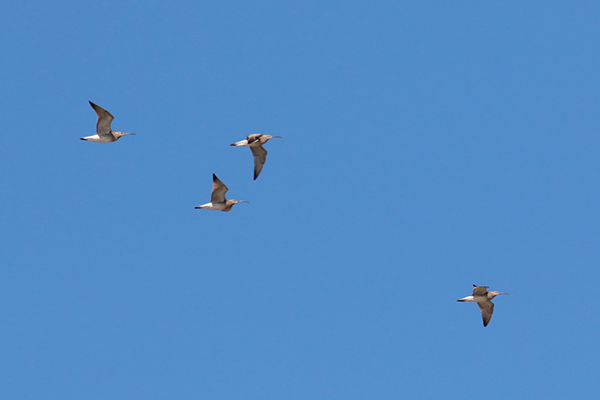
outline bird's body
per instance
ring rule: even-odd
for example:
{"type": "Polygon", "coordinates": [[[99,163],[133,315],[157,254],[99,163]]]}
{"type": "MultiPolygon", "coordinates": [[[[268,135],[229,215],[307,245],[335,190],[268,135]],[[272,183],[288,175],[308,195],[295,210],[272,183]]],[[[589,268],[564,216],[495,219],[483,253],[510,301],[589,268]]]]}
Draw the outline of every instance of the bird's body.
{"type": "Polygon", "coordinates": [[[226,203],[218,203],[212,204],[214,203],[210,202],[203,205],[198,206],[194,207],[198,209],[218,210],[222,211],[225,209],[226,205],[226,203]]]}
{"type": "Polygon", "coordinates": [[[104,135],[100,136],[101,135],[95,134],[90,136],[79,138],[82,140],[90,141],[98,143],[109,143],[113,142],[117,140],[112,134],[108,135],[104,135]]]}
{"type": "Polygon", "coordinates": [[[488,325],[491,319],[494,309],[494,304],[490,301],[498,295],[503,294],[509,295],[507,294],[509,293],[493,291],[488,292],[487,290],[488,286],[478,286],[474,285],[473,295],[462,298],[457,300],[459,302],[476,302],[481,310],[483,320],[484,328],[488,325]]]}
{"type": "Polygon", "coordinates": [[[226,200],[225,195],[228,190],[227,186],[218,179],[214,173],[213,175],[213,188],[211,196],[211,202],[195,207],[197,209],[219,210],[226,212],[230,211],[235,204],[243,202],[248,203],[247,201],[243,200],[226,200]]]}
{"type": "Polygon", "coordinates": [[[116,141],[123,136],[128,135],[135,135],[135,133],[128,133],[112,131],[111,124],[114,118],[110,112],[90,101],[90,104],[97,114],[98,118],[97,123],[97,129],[96,134],[89,136],[79,138],[83,140],[99,143],[110,143],[116,141]]]}
{"type": "Polygon", "coordinates": [[[273,138],[282,138],[279,136],[264,135],[258,133],[254,134],[248,135],[246,139],[235,143],[231,144],[231,146],[243,146],[250,147],[254,157],[254,181],[259,176],[266,161],[267,151],[263,146],[267,141],[273,138]]]}

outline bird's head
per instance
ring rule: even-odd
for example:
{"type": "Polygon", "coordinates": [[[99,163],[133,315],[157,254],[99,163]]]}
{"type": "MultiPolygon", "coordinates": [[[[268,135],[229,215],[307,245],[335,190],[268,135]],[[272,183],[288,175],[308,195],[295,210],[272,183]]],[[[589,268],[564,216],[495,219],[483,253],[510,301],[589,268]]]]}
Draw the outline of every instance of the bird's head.
{"type": "Polygon", "coordinates": [[[134,133],[130,133],[132,132],[127,133],[123,132],[113,132],[113,134],[117,140],[118,139],[121,137],[128,135],[137,135],[134,133]]]}

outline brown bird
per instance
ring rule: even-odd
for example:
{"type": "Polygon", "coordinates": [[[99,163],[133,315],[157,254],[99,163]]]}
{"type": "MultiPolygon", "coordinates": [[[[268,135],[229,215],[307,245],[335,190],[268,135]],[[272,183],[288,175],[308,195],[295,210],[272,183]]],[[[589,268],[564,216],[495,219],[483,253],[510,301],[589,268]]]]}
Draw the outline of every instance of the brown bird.
{"type": "Polygon", "coordinates": [[[264,165],[266,161],[267,151],[263,146],[267,141],[273,138],[281,138],[281,136],[277,136],[265,135],[259,133],[255,134],[248,135],[246,139],[235,143],[231,144],[231,146],[245,146],[250,147],[254,157],[254,180],[256,180],[262,170],[264,165]]]}
{"type": "Polygon", "coordinates": [[[490,286],[477,286],[473,284],[474,287],[472,296],[468,296],[457,300],[459,302],[476,302],[481,310],[483,320],[484,328],[488,325],[491,319],[494,308],[494,304],[490,301],[498,295],[504,294],[507,295],[509,293],[493,291],[488,292],[487,289],[490,286]]]}
{"type": "Polygon", "coordinates": [[[82,140],[90,141],[100,143],[108,143],[113,142],[126,135],[135,135],[135,133],[114,132],[111,128],[111,124],[114,118],[110,112],[90,101],[88,101],[97,114],[98,118],[97,123],[97,132],[93,135],[79,138],[82,140]]]}
{"type": "Polygon", "coordinates": [[[220,210],[226,212],[230,211],[235,204],[244,202],[248,204],[248,201],[242,200],[226,200],[225,195],[228,190],[227,186],[217,178],[218,177],[213,173],[213,187],[211,197],[211,202],[195,207],[195,209],[199,209],[220,210]]]}

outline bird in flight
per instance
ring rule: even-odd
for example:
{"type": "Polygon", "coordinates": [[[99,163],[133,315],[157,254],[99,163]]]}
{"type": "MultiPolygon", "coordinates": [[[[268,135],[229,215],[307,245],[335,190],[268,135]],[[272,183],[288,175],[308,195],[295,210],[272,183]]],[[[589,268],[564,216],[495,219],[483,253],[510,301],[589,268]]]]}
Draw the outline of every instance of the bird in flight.
{"type": "Polygon", "coordinates": [[[246,139],[235,143],[231,144],[231,146],[246,146],[250,148],[254,157],[254,179],[255,181],[260,174],[266,161],[267,151],[263,146],[267,141],[273,138],[281,138],[281,136],[277,136],[265,135],[258,133],[254,134],[248,135],[246,139]]]}
{"type": "Polygon", "coordinates": [[[473,291],[473,295],[462,298],[457,300],[459,302],[476,302],[481,310],[483,320],[484,328],[488,325],[491,319],[494,309],[494,305],[491,300],[498,295],[504,294],[507,295],[509,293],[493,291],[488,292],[487,289],[490,286],[477,286],[473,284],[474,288],[473,291]]]}
{"type": "Polygon", "coordinates": [[[226,212],[230,211],[235,204],[244,202],[248,204],[248,201],[242,200],[226,200],[225,195],[228,190],[227,186],[217,178],[218,177],[213,173],[213,187],[211,197],[211,202],[195,207],[195,209],[199,209],[218,210],[226,212]]]}
{"type": "Polygon", "coordinates": [[[97,114],[98,118],[97,123],[96,134],[79,138],[82,140],[90,141],[100,143],[108,143],[116,141],[123,136],[128,135],[135,135],[135,133],[114,132],[111,128],[111,123],[114,118],[112,114],[103,108],[90,101],[90,104],[97,114]]]}

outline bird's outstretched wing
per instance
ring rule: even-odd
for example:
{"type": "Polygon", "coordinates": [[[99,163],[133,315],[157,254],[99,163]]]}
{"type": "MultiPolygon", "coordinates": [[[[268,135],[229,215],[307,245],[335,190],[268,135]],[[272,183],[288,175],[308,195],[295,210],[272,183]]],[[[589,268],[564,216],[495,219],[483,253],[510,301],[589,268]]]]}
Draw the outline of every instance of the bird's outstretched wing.
{"type": "Polygon", "coordinates": [[[490,286],[479,286],[473,285],[474,287],[473,292],[473,296],[485,296],[487,293],[487,288],[490,286]]]}
{"type": "Polygon", "coordinates": [[[219,180],[215,174],[213,174],[213,187],[211,197],[211,202],[214,203],[221,203],[226,201],[225,199],[225,195],[228,190],[227,186],[222,182],[219,180]]]}
{"type": "Polygon", "coordinates": [[[250,147],[254,157],[254,180],[256,180],[263,168],[266,161],[267,151],[262,145],[259,145],[250,147]]]}
{"type": "Polygon", "coordinates": [[[111,124],[114,119],[113,115],[109,112],[103,108],[90,101],[88,101],[97,114],[98,118],[97,123],[97,131],[96,133],[100,136],[111,135],[111,124]]]}
{"type": "Polygon", "coordinates": [[[483,321],[484,327],[486,327],[489,323],[492,317],[493,312],[494,308],[494,304],[490,301],[485,301],[487,302],[479,302],[477,303],[479,307],[481,310],[483,321]]]}

